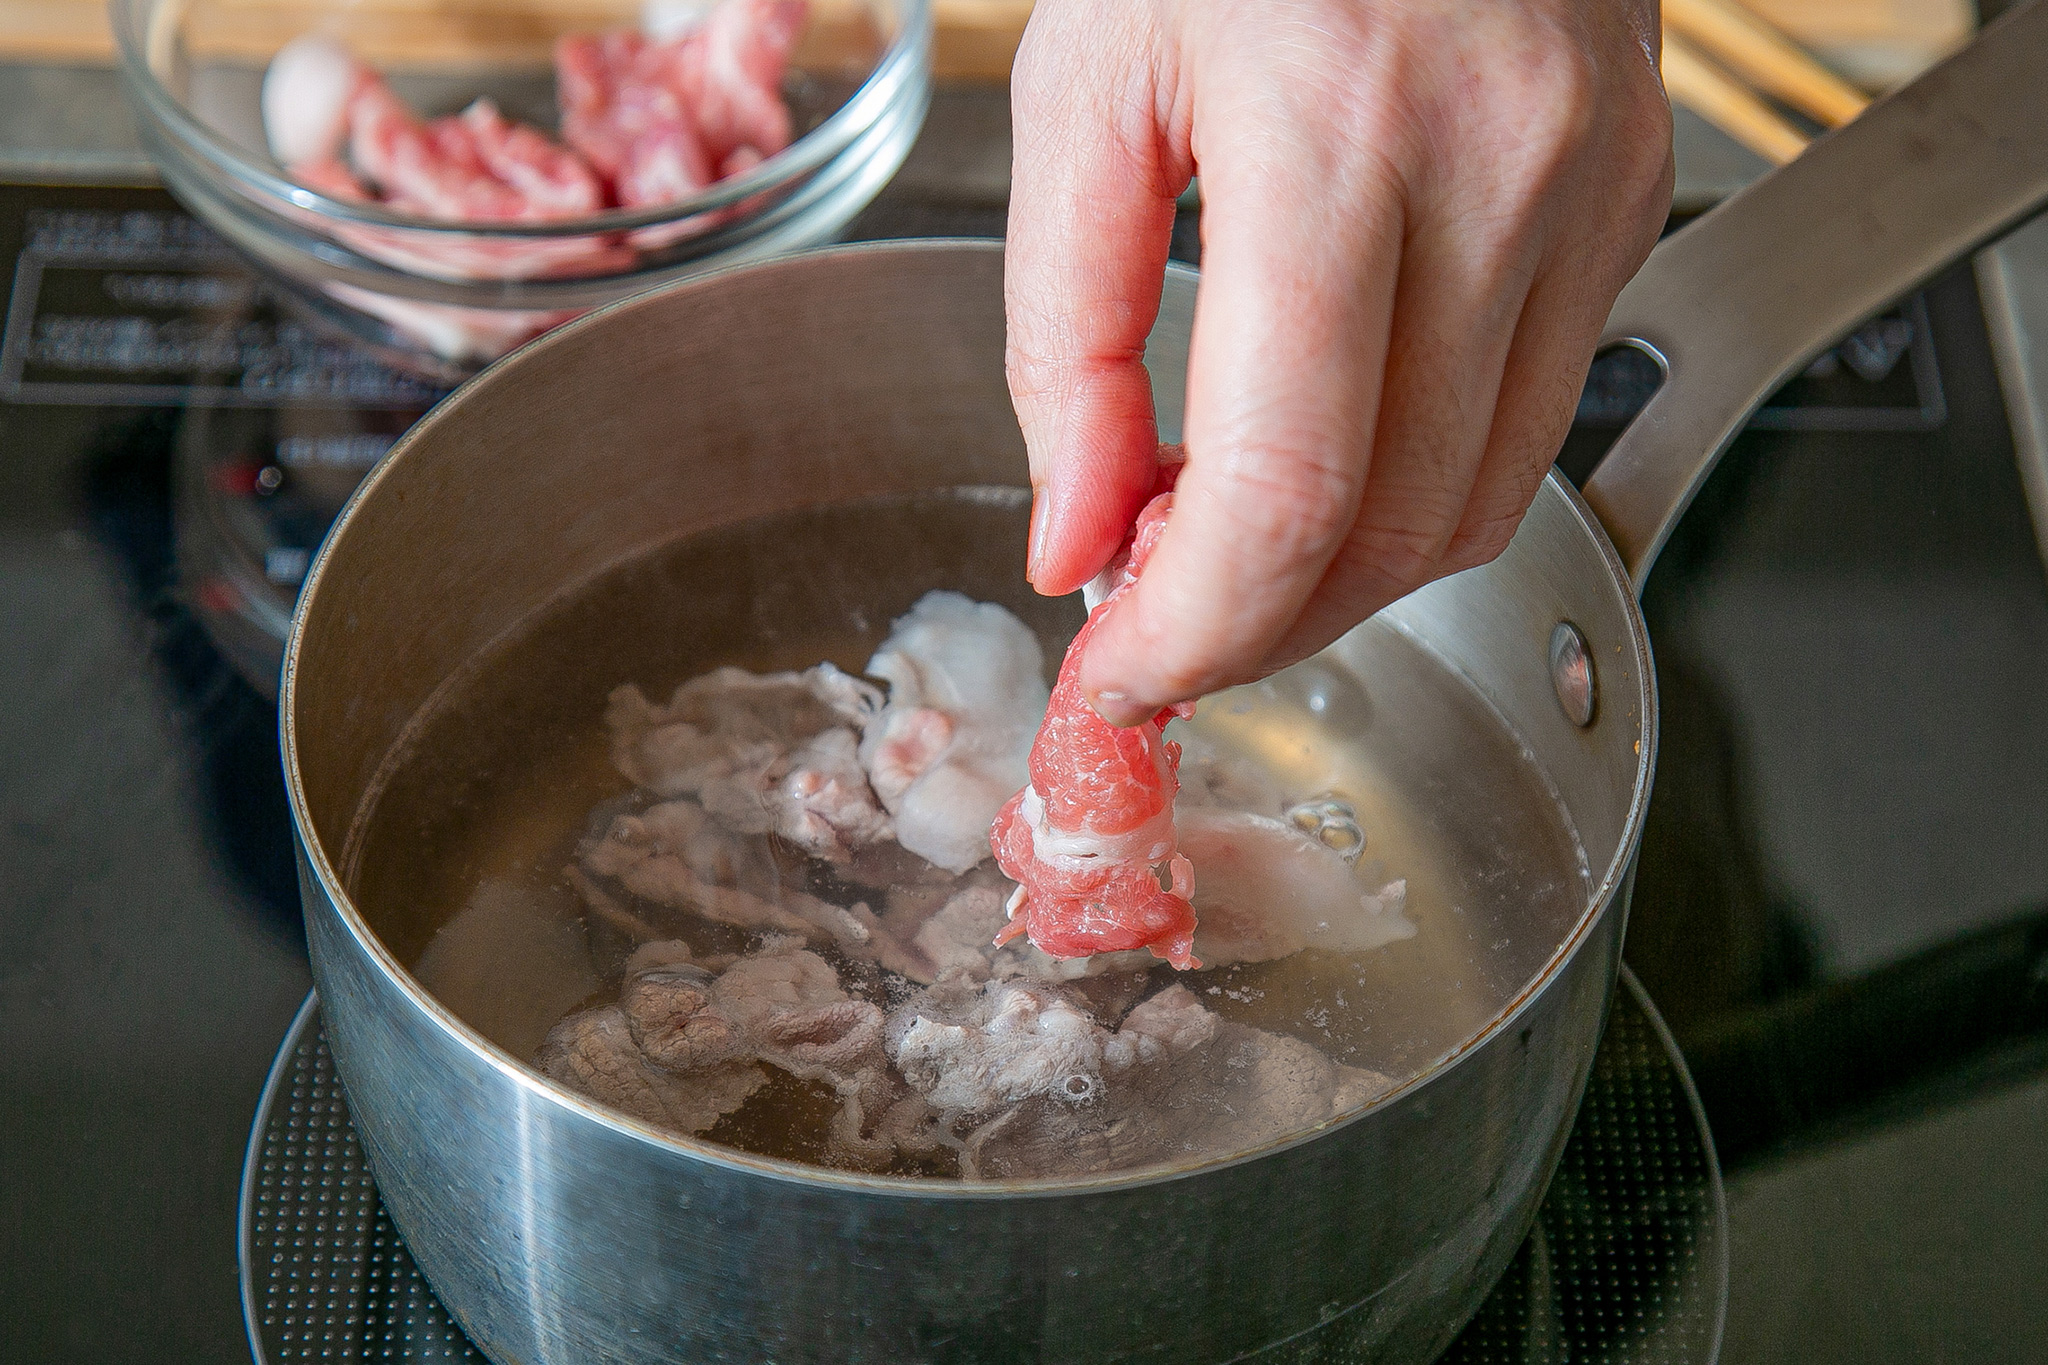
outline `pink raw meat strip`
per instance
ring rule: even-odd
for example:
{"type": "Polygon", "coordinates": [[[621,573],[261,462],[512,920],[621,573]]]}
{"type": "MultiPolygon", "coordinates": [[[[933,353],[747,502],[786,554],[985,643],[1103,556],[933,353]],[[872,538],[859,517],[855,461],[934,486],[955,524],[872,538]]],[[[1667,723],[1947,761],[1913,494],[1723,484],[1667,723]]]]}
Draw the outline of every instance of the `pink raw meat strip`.
{"type": "Polygon", "coordinates": [[[808,10],[803,0],[725,0],[699,27],[660,41],[632,31],[562,38],[556,49],[557,84],[564,139],[611,181],[616,200],[628,208],[675,202],[786,148],[792,137],[791,119],[779,88],[808,10]]]}
{"type": "Polygon", "coordinates": [[[350,103],[350,150],[357,171],[380,186],[393,207],[453,222],[533,222],[580,216],[598,211],[605,205],[601,185],[589,166],[533,129],[508,122],[489,101],[478,101],[459,115],[422,122],[380,81],[365,86],[350,103]]]}
{"type": "MultiPolygon", "coordinates": [[[[507,121],[489,101],[478,101],[460,115],[425,122],[399,99],[382,79],[329,39],[301,39],[280,52],[265,83],[264,105],[274,147],[302,184],[340,199],[385,203],[407,212],[451,222],[539,222],[588,214],[606,207],[602,182],[581,159],[536,130],[507,121]],[[338,159],[345,143],[350,163],[338,159]]],[[[522,279],[626,267],[634,257],[624,245],[599,236],[568,240],[427,238],[420,233],[344,225],[335,232],[367,254],[390,264],[454,278],[522,279]]]]}
{"type": "Polygon", "coordinates": [[[638,32],[626,31],[594,35],[563,37],[556,47],[557,93],[564,139],[612,184],[617,201],[628,208],[673,202],[694,194],[716,179],[715,163],[699,132],[695,115],[684,94],[663,79],[661,55],[675,44],[692,43],[699,35],[695,32],[659,45],[638,32]]]}
{"type": "Polygon", "coordinates": [[[807,8],[803,0],[729,0],[714,10],[704,26],[698,112],[707,145],[722,162],[746,148],[765,159],[789,146],[792,130],[790,114],[779,89],[792,52],[804,26],[807,8]]]}
{"type": "Polygon", "coordinates": [[[366,181],[392,206],[426,216],[461,222],[543,221],[589,214],[605,207],[604,189],[598,177],[575,155],[536,130],[507,121],[489,101],[479,100],[458,116],[427,121],[418,118],[379,76],[330,39],[311,35],[286,46],[273,61],[262,89],[264,116],[273,151],[311,187],[361,198],[366,181]],[[352,168],[339,163],[345,146],[352,168]]]}
{"type": "MultiPolygon", "coordinates": [[[[1162,490],[1139,515],[1126,565],[1116,574],[1114,591],[1092,613],[1068,649],[1029,760],[1030,783],[1006,805],[991,826],[991,845],[1002,871],[1020,885],[1008,904],[1011,918],[998,943],[1026,934],[1037,948],[1060,959],[1145,947],[1182,970],[1199,965],[1191,953],[1196,915],[1191,904],[1192,867],[1178,851],[1172,804],[1178,790],[1179,745],[1163,738],[1162,726],[1175,715],[1192,714],[1191,704],[1168,708],[1144,724],[1115,728],[1094,712],[1079,687],[1079,660],[1105,610],[1134,583],[1163,532],[1173,493],[1162,490]]],[[[1162,458],[1179,453],[1162,446],[1162,458]]]]}
{"type": "Polygon", "coordinates": [[[523,200],[524,218],[543,219],[578,217],[598,212],[606,207],[604,190],[595,173],[580,157],[531,127],[506,120],[491,101],[480,99],[469,106],[457,119],[440,121],[459,124],[467,134],[477,157],[496,178],[519,193],[523,200]]]}

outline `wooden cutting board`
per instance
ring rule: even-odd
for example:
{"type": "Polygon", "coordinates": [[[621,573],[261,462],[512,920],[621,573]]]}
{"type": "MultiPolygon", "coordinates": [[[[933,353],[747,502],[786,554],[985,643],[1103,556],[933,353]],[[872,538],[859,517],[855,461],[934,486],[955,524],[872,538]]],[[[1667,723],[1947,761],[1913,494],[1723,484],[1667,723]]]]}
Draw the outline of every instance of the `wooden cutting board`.
{"type": "MultiPolygon", "coordinates": [[[[373,63],[432,65],[488,63],[546,65],[553,40],[562,33],[635,24],[642,8],[635,0],[350,0],[337,6],[310,0],[200,0],[192,5],[187,38],[197,50],[263,59],[293,37],[313,27],[330,27],[373,63]]],[[[935,0],[935,68],[947,80],[1005,82],[1032,0],[935,0]]],[[[105,0],[0,0],[0,59],[104,62],[113,56],[105,0]]],[[[797,61],[812,68],[858,61],[872,53],[876,39],[863,7],[850,0],[811,0],[813,19],[797,61]]]]}
{"type": "MultiPolygon", "coordinates": [[[[339,6],[310,0],[204,0],[194,8],[205,20],[196,30],[224,50],[266,54],[325,15],[341,23],[371,61],[438,63],[466,61],[541,63],[553,38],[561,32],[634,22],[639,6],[629,0],[348,0],[339,6]]],[[[1749,0],[1751,7],[1850,78],[1877,90],[1901,81],[1964,41],[1975,26],[1971,0],[1749,0]]],[[[941,79],[1004,82],[1032,0],[934,0],[937,28],[935,64],[941,79]]],[[[104,0],[0,0],[0,58],[102,62],[112,55],[104,0]]],[[[816,67],[854,59],[873,42],[850,0],[812,0],[818,18],[800,60],[816,67]]]]}

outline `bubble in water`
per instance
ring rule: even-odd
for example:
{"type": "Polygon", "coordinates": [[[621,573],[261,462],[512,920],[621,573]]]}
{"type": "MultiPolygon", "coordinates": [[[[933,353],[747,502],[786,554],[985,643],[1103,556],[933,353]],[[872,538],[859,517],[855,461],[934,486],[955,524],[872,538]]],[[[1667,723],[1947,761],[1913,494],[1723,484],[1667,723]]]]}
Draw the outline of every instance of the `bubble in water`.
{"type": "Polygon", "coordinates": [[[1287,812],[1287,819],[1298,829],[1336,852],[1348,863],[1356,863],[1366,848],[1366,837],[1352,807],[1346,802],[1332,795],[1323,795],[1298,804],[1287,812]]]}

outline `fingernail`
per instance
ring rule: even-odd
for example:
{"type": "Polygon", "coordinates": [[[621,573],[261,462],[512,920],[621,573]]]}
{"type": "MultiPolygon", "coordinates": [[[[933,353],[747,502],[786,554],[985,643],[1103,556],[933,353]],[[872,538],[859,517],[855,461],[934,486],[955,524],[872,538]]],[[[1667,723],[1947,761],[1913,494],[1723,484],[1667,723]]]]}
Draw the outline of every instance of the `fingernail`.
{"type": "Polygon", "coordinates": [[[1137,702],[1121,690],[1105,689],[1094,694],[1090,699],[1090,704],[1102,718],[1113,726],[1127,727],[1139,724],[1151,718],[1159,708],[1137,702]]]}
{"type": "Polygon", "coordinates": [[[1049,517],[1049,498],[1042,488],[1034,488],[1033,499],[1027,548],[1027,579],[1035,585],[1039,581],[1043,568],[1045,527],[1049,517]]]}

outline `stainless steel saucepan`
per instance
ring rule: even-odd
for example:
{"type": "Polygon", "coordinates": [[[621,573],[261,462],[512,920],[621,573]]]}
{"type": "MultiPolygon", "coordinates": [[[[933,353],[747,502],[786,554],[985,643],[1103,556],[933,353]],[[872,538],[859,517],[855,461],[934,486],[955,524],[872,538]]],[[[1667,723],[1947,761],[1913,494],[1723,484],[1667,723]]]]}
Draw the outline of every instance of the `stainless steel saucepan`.
{"type": "MultiPolygon", "coordinates": [[[[1435,660],[1443,686],[1481,697],[1530,750],[1568,811],[1590,863],[1589,897],[1561,924],[1488,926],[1529,954],[1502,1006],[1420,1076],[1356,1115],[1281,1146],[1189,1168],[1019,1187],[981,1187],[831,1173],[665,1136],[554,1086],[459,1021],[417,983],[389,945],[398,930],[353,902],[342,851],[367,799],[404,755],[406,727],[487,647],[578,583],[676,536],[797,507],[917,490],[1022,482],[1025,461],[1003,380],[1001,258],[994,244],[906,243],[844,249],[743,268],[623,303],[541,341],[467,386],[418,426],[365,484],[334,529],[301,600],[283,680],[282,727],[313,964],[337,1065],[382,1195],[421,1268],[475,1342],[499,1362],[1418,1361],[1442,1349],[1525,1236],[1576,1109],[1613,986],[1657,738],[1652,660],[1634,596],[1667,532],[1734,433],[1768,392],[1861,318],[2048,201],[2048,5],[2035,4],[1788,166],[1664,242],[1617,305],[1607,338],[1657,355],[1667,380],[1579,495],[1554,475],[1499,560],[1416,593],[1311,663],[1335,675],[1370,672],[1380,643],[1397,638],[1435,660]]],[[[1196,279],[1176,270],[1148,353],[1163,415],[1177,414],[1196,279]]]]}

